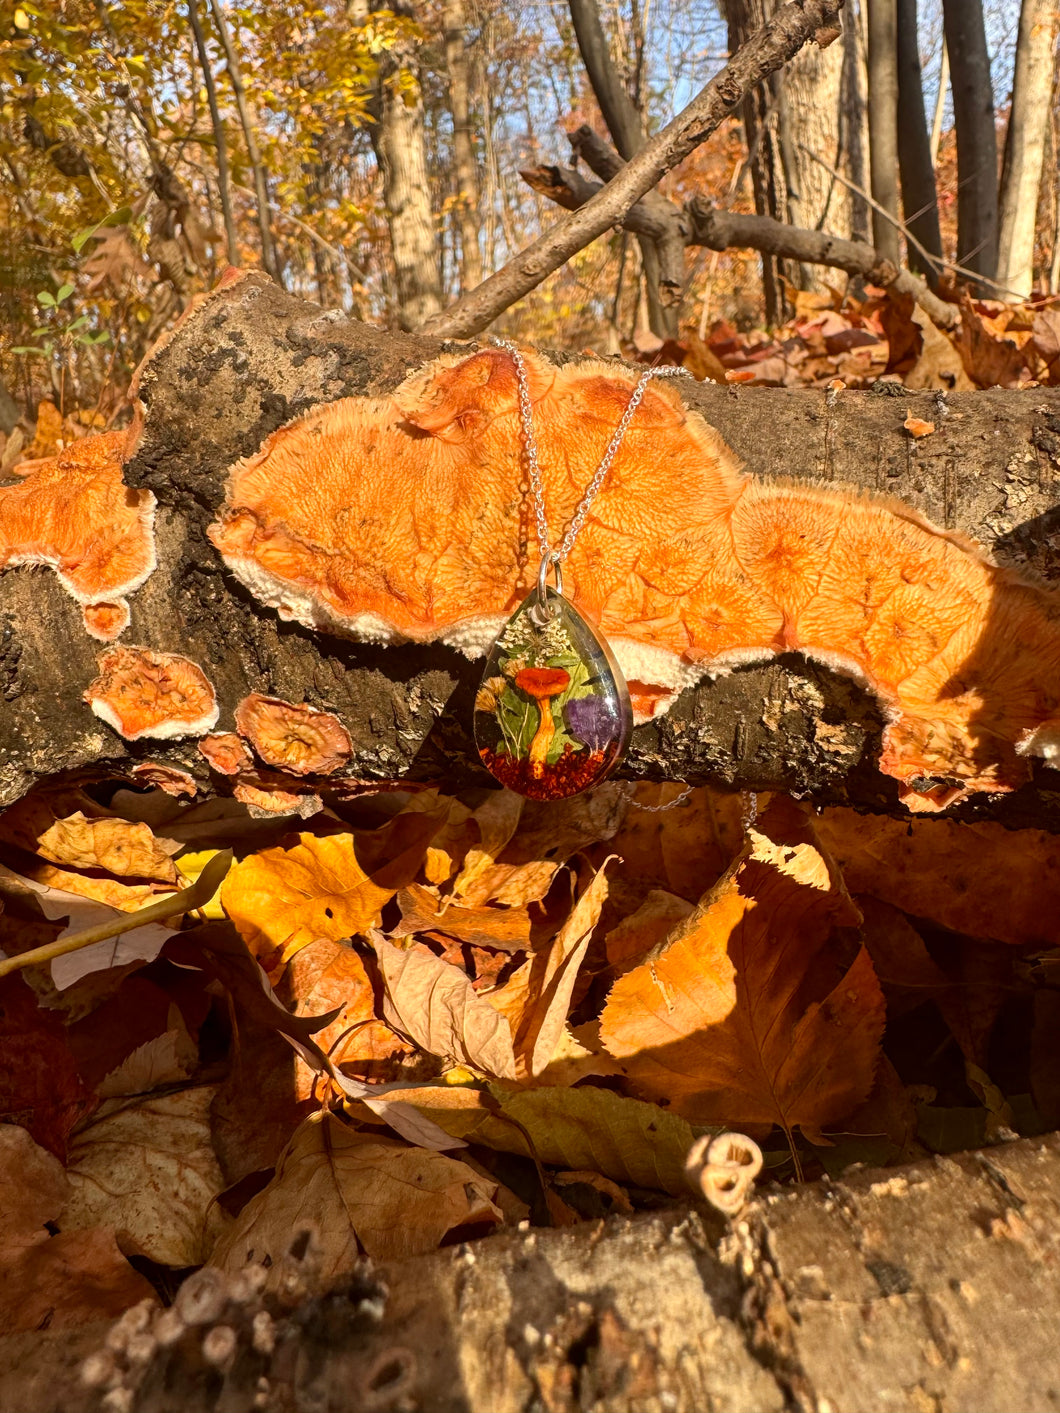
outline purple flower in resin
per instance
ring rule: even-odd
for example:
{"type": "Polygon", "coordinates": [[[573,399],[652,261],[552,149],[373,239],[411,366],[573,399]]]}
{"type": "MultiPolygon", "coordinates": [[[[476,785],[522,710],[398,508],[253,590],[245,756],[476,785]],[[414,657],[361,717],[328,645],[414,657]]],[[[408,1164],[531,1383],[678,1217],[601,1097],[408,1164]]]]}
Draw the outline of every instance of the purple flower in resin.
{"type": "Polygon", "coordinates": [[[565,707],[568,727],[575,738],[585,743],[591,751],[603,751],[615,739],[617,722],[611,703],[603,697],[594,695],[570,700],[565,707]]]}

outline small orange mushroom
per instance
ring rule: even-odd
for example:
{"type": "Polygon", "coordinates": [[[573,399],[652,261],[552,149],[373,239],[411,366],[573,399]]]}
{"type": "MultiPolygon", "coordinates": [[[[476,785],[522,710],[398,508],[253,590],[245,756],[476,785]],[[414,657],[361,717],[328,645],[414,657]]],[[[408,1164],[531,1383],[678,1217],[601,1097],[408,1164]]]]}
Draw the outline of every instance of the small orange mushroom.
{"type": "Polygon", "coordinates": [[[240,771],[252,768],[253,758],[249,749],[240,736],[233,732],[224,732],[206,735],[198,743],[198,750],[214,770],[223,775],[237,775],[240,771]]]}
{"type": "Polygon", "coordinates": [[[128,740],[147,738],[168,739],[196,735],[209,731],[217,722],[218,706],[214,689],[200,667],[178,654],[158,653],[140,647],[115,647],[101,654],[99,660],[100,674],[82,695],[95,714],[128,740]]]}
{"type": "Polygon", "coordinates": [[[158,762],[149,761],[139,763],[133,767],[131,773],[138,783],[154,786],[174,797],[186,796],[195,797],[198,787],[190,772],[158,762]]]}
{"type": "Polygon", "coordinates": [[[258,756],[266,764],[298,775],[329,774],[344,765],[352,754],[352,742],[346,729],[336,716],[306,704],[296,704],[254,693],[241,700],[235,711],[236,729],[250,742],[258,756]]]}
{"type": "Polygon", "coordinates": [[[85,614],[86,629],[96,637],[108,641],[127,627],[128,613],[123,597],[141,586],[156,566],[153,526],[155,498],[149,491],[129,489],[122,481],[123,460],[127,446],[127,433],[116,432],[82,438],[39,464],[20,484],[0,487],[0,569],[25,564],[41,564],[53,567],[61,584],[81,605],[95,608],[85,614]]]}
{"type": "Polygon", "coordinates": [[[303,819],[311,817],[323,808],[323,803],[319,795],[311,793],[298,793],[275,788],[269,789],[241,780],[235,784],[233,793],[236,799],[246,805],[252,817],[257,818],[294,814],[303,819]]]}
{"type": "Polygon", "coordinates": [[[535,700],[540,714],[539,722],[530,746],[529,757],[532,775],[538,779],[542,778],[546,767],[549,748],[555,734],[555,724],[550,700],[564,691],[570,682],[570,674],[563,668],[539,668],[525,667],[516,674],[514,681],[516,687],[535,700]]]}

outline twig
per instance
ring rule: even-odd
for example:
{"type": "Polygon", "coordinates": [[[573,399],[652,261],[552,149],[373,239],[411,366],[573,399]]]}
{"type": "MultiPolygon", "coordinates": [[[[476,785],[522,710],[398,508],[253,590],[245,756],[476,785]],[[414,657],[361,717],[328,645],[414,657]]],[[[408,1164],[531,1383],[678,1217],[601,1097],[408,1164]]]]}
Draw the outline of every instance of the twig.
{"type": "Polygon", "coordinates": [[[499,271],[422,326],[421,333],[434,338],[469,338],[482,331],[494,318],[539,285],[549,275],[597,237],[621,222],[630,208],[712,133],[747,93],[789,60],[813,37],[826,44],[839,34],[838,16],[843,0],[795,0],[779,9],[687,107],[643,147],[611,182],[585,205],[551,227],[499,271]]]}
{"type": "Polygon", "coordinates": [[[0,960],[0,978],[30,965],[49,962],[55,958],[136,929],[149,923],[184,914],[206,904],[213,896],[229,870],[233,857],[231,850],[223,850],[210,860],[192,885],[124,917],[119,921],[113,921],[81,931],[10,958],[0,960]]]}
{"type": "Polygon", "coordinates": [[[911,232],[904,222],[887,211],[861,188],[834,169],[822,158],[800,143],[800,149],[834,177],[867,202],[902,233],[908,242],[934,267],[942,267],[982,284],[988,285],[1000,293],[1015,297],[1022,303],[1025,297],[1017,291],[1008,288],[975,271],[927,251],[911,232]]]}

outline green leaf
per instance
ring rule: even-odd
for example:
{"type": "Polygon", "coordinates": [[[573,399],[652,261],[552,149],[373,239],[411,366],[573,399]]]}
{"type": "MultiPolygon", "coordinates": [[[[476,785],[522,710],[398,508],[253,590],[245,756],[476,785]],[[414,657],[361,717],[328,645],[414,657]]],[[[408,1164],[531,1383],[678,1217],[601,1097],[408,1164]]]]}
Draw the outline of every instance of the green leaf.
{"type": "Polygon", "coordinates": [[[75,286],[68,282],[61,285],[55,297],[55,304],[58,305],[62,303],[74,293],[75,286]]]}
{"type": "Polygon", "coordinates": [[[48,291],[40,291],[36,297],[38,303],[45,307],[51,308],[56,307],[56,298],[48,291]]]}
{"type": "Polygon", "coordinates": [[[71,244],[74,251],[79,254],[89,239],[101,228],[123,225],[128,223],[132,216],[132,209],[128,206],[123,206],[111,212],[94,225],[83,229],[73,236],[71,244]]]}
{"type": "Polygon", "coordinates": [[[11,353],[29,356],[46,356],[48,350],[34,346],[16,346],[11,349],[11,353]]]}

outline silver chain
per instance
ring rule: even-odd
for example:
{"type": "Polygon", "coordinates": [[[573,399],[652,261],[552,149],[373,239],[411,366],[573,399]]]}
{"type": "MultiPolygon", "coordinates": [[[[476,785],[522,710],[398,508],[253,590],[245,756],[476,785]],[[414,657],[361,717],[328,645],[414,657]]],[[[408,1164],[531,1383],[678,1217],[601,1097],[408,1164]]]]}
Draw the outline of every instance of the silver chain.
{"type": "Polygon", "coordinates": [[[689,376],[689,370],[675,366],[648,368],[642,373],[593,477],[587,487],[558,548],[552,550],[545,507],[542,478],[533,426],[533,415],[525,362],[519,349],[510,342],[497,338],[492,342],[512,355],[517,376],[521,422],[529,472],[529,481],[534,500],[538,542],[541,550],[543,569],[547,564],[558,565],[568,556],[590,508],[601,487],[650,381],[656,377],[689,376]]]}

